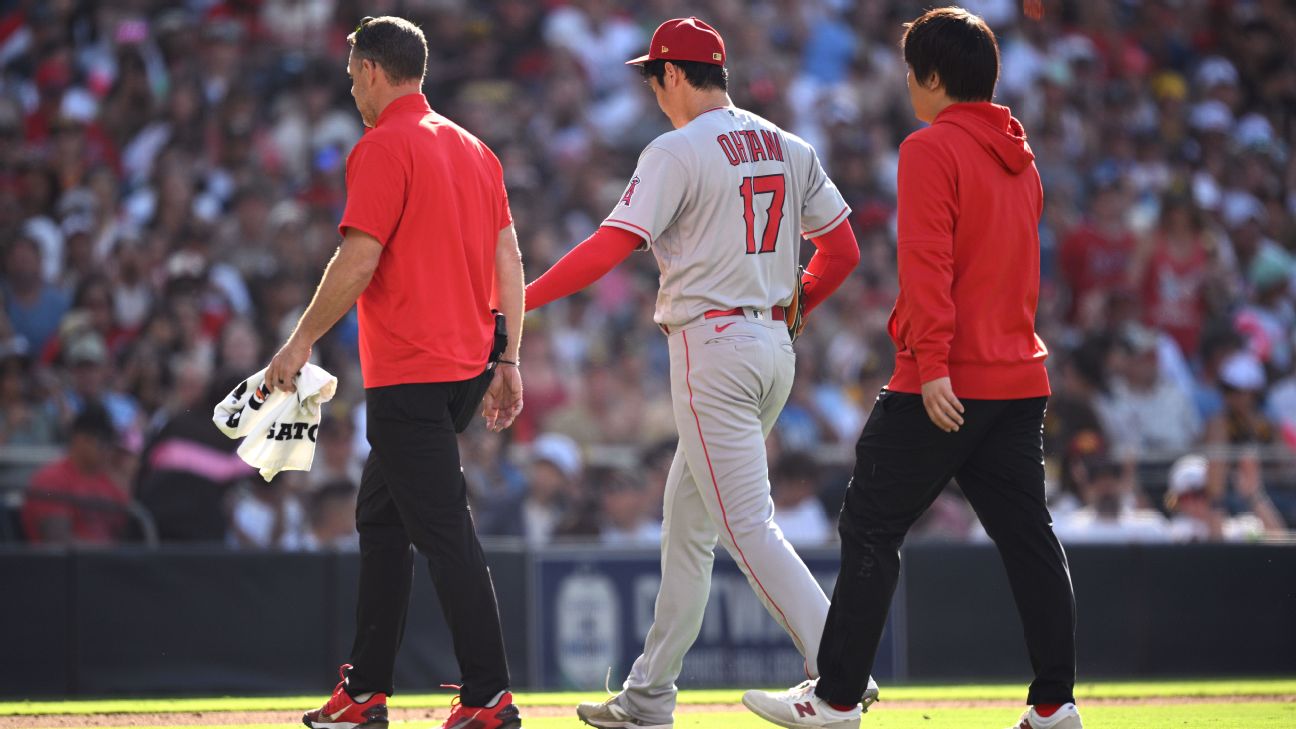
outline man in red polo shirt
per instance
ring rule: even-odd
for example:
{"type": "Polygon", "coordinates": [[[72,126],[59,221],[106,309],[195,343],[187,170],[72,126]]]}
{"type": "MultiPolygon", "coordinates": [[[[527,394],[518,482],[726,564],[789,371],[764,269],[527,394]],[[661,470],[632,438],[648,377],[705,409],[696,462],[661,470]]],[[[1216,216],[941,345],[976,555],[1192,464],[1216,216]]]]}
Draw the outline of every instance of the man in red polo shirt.
{"type": "Polygon", "coordinates": [[[456,438],[456,415],[474,410],[485,392],[484,414],[491,430],[505,429],[522,409],[522,383],[517,367],[523,308],[523,270],[498,159],[482,142],[431,109],[421,91],[428,49],[422,32],[403,18],[365,18],[348,40],[352,46],[348,67],[354,98],[368,131],[347,158],[347,205],[339,228],[344,240],[292,336],[272,361],[265,377],[272,387],[293,391],[293,378],[307,361],[313,344],[354,304],[358,304],[368,435],[372,451],[364,470],[357,508],[361,564],[355,643],[331,699],[303,718],[309,727],[336,729],[387,726],[386,697],[392,693],[394,666],[407,611],[412,571],[411,544],[425,556],[450,631],[462,676],[461,698],[444,724],[445,729],[515,729],[522,724],[512,700],[494,590],[468,509],[456,438]],[[493,351],[495,327],[492,305],[506,314],[509,341],[501,356],[493,351]]]}
{"type": "Polygon", "coordinates": [[[35,544],[83,544],[110,545],[120,540],[127,524],[128,493],[109,476],[110,459],[117,435],[107,412],[100,404],[92,402],[72,421],[66,456],[47,465],[34,474],[24,500],[21,517],[28,540],[35,544]]]}
{"type": "Polygon", "coordinates": [[[1044,362],[1048,352],[1034,330],[1039,284],[1038,222],[1042,211],[1042,187],[1023,128],[1007,108],[991,103],[1000,65],[995,35],[979,17],[954,7],[931,10],[910,24],[902,41],[910,94],[917,118],[931,125],[910,135],[900,147],[898,175],[898,267],[900,292],[888,327],[897,351],[894,375],[879,397],[856,447],[857,461],[839,520],[843,559],[818,653],[819,678],[782,693],[748,692],[742,700],[755,713],[784,727],[858,728],[859,709],[900,572],[899,548],[907,532],[954,476],[1001,554],[1022,622],[1035,679],[1017,729],[1082,729],[1075,705],[1075,605],[1066,557],[1053,531],[1045,502],[1042,429],[1049,384],[1044,362]]]}

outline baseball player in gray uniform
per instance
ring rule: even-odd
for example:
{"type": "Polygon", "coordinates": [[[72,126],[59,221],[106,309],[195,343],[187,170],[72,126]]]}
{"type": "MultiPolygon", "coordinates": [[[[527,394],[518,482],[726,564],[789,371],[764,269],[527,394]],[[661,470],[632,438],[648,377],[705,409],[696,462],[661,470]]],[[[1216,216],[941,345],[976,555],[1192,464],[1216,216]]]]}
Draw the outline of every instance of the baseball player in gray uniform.
{"type": "Polygon", "coordinates": [[[808,144],[758,116],[733,106],[727,93],[724,44],[718,32],[697,18],[667,20],[654,33],[649,54],[628,62],[638,66],[674,128],[646,147],[623,195],[601,227],[526,289],[529,310],[588,286],[635,250],[652,250],[662,271],[654,319],[668,337],[673,405],[680,443],[666,483],[661,561],[662,577],[652,628],[621,692],[602,703],[580,705],[576,712],[585,723],[605,729],[671,727],[683,657],[699,633],[708,596],[715,544],[719,539],[736,560],[760,600],[805,657],[805,673],[811,679],[829,603],[823,591],[774,521],[764,443],[792,387],[795,362],[786,309],[798,288],[799,243],[804,236],[816,244],[801,296],[808,312],[841,283],[859,261],[858,246],[846,220],[851,211],[808,144]]]}

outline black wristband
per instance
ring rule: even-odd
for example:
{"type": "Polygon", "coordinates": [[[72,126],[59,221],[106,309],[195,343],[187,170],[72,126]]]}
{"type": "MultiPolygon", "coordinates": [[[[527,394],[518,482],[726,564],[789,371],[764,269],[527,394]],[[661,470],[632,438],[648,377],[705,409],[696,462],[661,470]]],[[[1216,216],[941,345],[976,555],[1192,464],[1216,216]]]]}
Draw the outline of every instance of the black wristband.
{"type": "Polygon", "coordinates": [[[520,366],[518,361],[513,361],[502,359],[495,361],[499,364],[516,366],[520,366]]]}

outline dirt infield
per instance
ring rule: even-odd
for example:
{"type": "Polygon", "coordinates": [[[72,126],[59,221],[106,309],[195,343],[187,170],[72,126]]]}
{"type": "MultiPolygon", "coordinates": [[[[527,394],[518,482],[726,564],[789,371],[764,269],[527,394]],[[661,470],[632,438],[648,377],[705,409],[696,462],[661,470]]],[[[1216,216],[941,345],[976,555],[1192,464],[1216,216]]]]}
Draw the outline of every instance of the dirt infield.
{"type": "MultiPolygon", "coordinates": [[[[203,726],[283,723],[287,725],[299,721],[300,713],[294,710],[281,711],[258,711],[70,714],[31,716],[16,715],[0,716],[0,729],[50,729],[70,727],[101,727],[190,725],[203,726]]],[[[1087,699],[1082,704],[1100,706],[1256,703],[1268,702],[1285,703],[1296,702],[1296,695],[1290,694],[1202,697],[1170,697],[1087,699]]],[[[1019,708],[1022,703],[1015,701],[971,701],[967,700],[925,701],[894,700],[881,702],[880,707],[912,708],[1019,708]]],[[[391,708],[390,715],[391,721],[427,721],[434,725],[444,720],[449,709],[413,709],[391,708]]],[[[676,712],[688,714],[743,711],[744,707],[738,703],[726,704],[682,704],[676,712]]],[[[543,718],[574,716],[574,707],[560,706],[524,707],[524,716],[543,718]]]]}

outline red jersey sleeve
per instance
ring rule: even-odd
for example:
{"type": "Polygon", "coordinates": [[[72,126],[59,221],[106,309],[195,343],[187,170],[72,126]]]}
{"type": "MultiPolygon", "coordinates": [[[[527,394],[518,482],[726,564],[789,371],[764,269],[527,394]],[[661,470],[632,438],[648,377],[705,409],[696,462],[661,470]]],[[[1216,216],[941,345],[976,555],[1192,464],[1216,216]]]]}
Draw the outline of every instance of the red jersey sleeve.
{"type": "Polygon", "coordinates": [[[547,271],[526,287],[526,311],[532,310],[581,290],[599,279],[627,257],[645,241],[639,235],[620,228],[604,225],[597,229],[595,233],[570,251],[547,271]]]}
{"type": "Polygon", "coordinates": [[[811,239],[816,248],[803,277],[806,314],[811,312],[842,284],[859,262],[860,253],[857,241],[850,224],[840,224],[821,236],[811,239]]]}
{"type": "Polygon", "coordinates": [[[377,144],[362,139],[353,149],[346,163],[347,201],[338,233],[345,237],[347,228],[354,228],[370,235],[386,246],[403,213],[407,194],[408,182],[404,166],[390,153],[377,144]]]}
{"type": "Polygon", "coordinates": [[[914,352],[922,384],[948,375],[948,359],[955,326],[955,311],[952,294],[954,259],[953,252],[954,230],[957,214],[957,184],[954,178],[954,162],[938,148],[919,139],[910,139],[900,146],[898,177],[898,274],[900,287],[909,301],[905,314],[910,326],[905,345],[914,352]]]}

